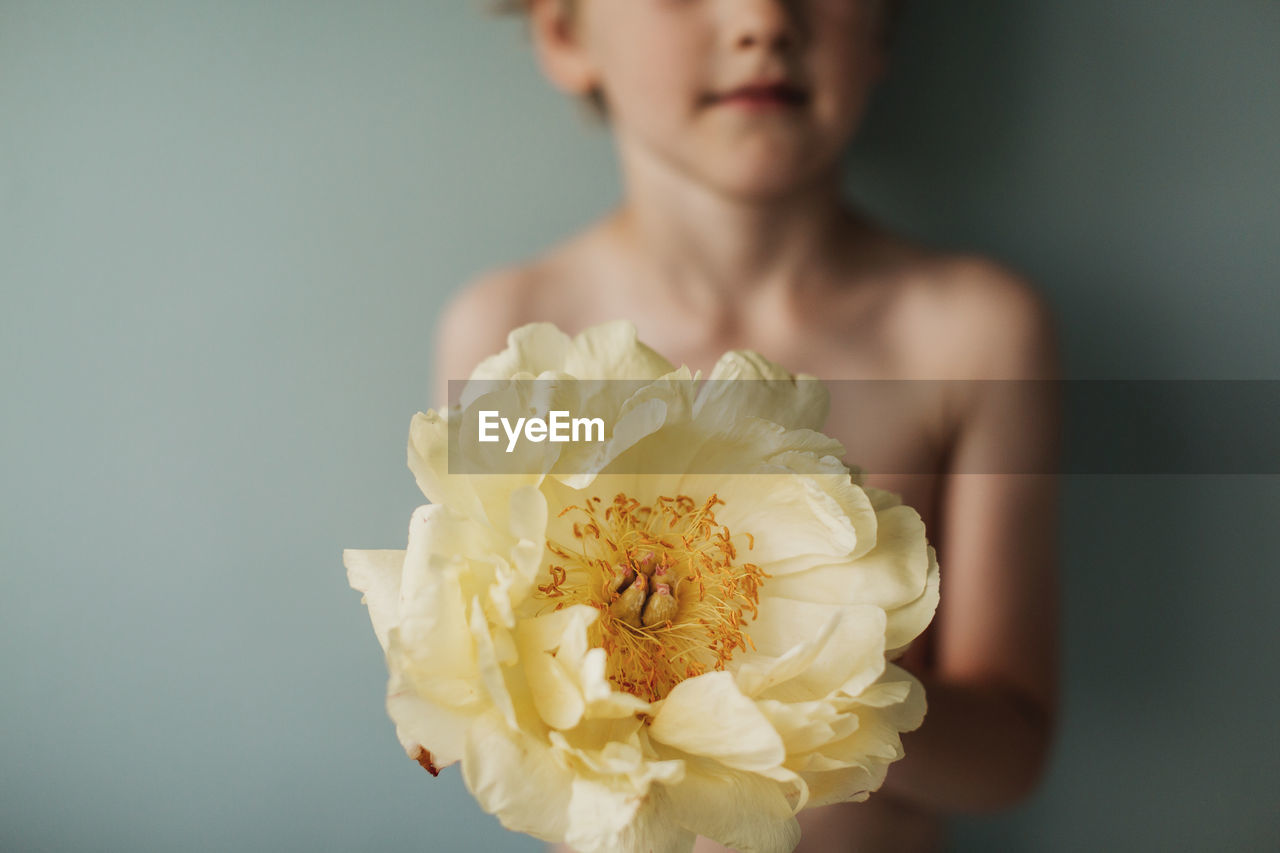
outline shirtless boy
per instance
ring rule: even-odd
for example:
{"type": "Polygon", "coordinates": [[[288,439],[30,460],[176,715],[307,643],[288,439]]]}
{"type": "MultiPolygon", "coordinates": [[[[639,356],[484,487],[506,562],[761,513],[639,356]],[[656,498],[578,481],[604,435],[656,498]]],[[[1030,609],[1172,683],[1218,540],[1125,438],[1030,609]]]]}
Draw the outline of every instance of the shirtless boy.
{"type": "MultiPolygon", "coordinates": [[[[841,199],[840,158],[885,67],[886,0],[524,0],[533,44],[545,76],[562,91],[600,104],[615,138],[625,191],[622,203],[595,225],[524,264],[488,273],[461,291],[441,320],[437,341],[438,394],[444,400],[446,379],[464,379],[482,358],[503,348],[508,331],[531,321],[550,321],[568,333],[620,317],[634,321],[642,340],[672,361],[706,373],[725,349],[753,349],[792,370],[828,379],[1052,379],[1057,371],[1051,319],[1041,299],[1014,275],[983,259],[937,254],[888,233],[841,199]]],[[[848,462],[868,465],[867,484],[897,492],[922,514],[942,567],[943,598],[933,625],[902,662],[926,684],[930,711],[922,728],[903,737],[906,754],[867,802],[803,811],[801,851],[935,850],[942,844],[942,816],[1004,808],[1030,793],[1046,762],[1056,707],[1055,482],[1051,476],[994,472],[1050,470],[1056,453],[1057,415],[1053,400],[992,393],[993,382],[922,383],[939,391],[878,412],[876,430],[852,429],[850,412],[835,400],[826,431],[846,445],[848,462]],[[993,460],[1020,459],[1002,470],[993,460]]],[[[723,849],[702,839],[697,850],[723,849]]]]}

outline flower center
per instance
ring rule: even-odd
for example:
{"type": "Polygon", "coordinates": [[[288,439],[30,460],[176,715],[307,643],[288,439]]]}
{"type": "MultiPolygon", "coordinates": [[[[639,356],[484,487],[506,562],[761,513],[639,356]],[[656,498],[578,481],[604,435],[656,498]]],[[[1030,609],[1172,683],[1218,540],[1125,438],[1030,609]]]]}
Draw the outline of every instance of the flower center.
{"type": "Polygon", "coordinates": [[[755,547],[751,533],[734,534],[716,521],[714,508],[725,503],[714,493],[700,505],[689,496],[659,497],[650,505],[618,493],[607,506],[600,497],[589,497],[584,506],[567,506],[559,516],[574,516],[571,542],[546,542],[553,557],[549,582],[539,586],[537,595],[558,608],[583,603],[601,611],[591,630],[590,642],[608,653],[607,675],[616,688],[653,702],[662,698],[681,680],[723,668],[736,652],[753,645],[743,626],[758,613],[760,583],[768,576],[754,563],[740,562],[734,539],[745,540],[748,551],[755,547]]]}

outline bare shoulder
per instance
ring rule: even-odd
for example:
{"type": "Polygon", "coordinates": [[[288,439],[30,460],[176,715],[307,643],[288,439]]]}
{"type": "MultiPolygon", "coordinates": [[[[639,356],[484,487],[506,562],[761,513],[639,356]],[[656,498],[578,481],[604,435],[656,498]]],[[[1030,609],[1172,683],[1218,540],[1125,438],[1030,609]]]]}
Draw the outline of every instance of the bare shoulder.
{"type": "Polygon", "coordinates": [[[486,271],[461,288],[441,314],[437,327],[437,376],[443,373],[452,379],[467,378],[474,366],[484,358],[503,349],[510,330],[530,322],[549,321],[568,331],[582,325],[582,316],[596,294],[592,283],[600,278],[601,237],[604,227],[599,223],[522,262],[486,271]]]}
{"type": "Polygon", "coordinates": [[[932,373],[964,378],[989,379],[1052,378],[1057,375],[1057,342],[1054,317],[1047,301],[1028,280],[997,262],[979,256],[918,253],[910,266],[911,274],[902,276],[904,320],[934,343],[927,350],[932,373]]]}
{"type": "Polygon", "coordinates": [[[535,264],[525,264],[488,270],[475,277],[455,294],[438,317],[435,330],[435,358],[434,371],[437,399],[444,400],[447,394],[447,381],[468,378],[477,364],[485,358],[504,349],[509,333],[524,322],[539,277],[535,264]]]}
{"type": "Polygon", "coordinates": [[[1056,334],[1053,314],[1043,295],[1025,278],[988,259],[975,257],[951,258],[949,275],[952,282],[951,309],[962,322],[960,326],[968,331],[967,343],[976,356],[973,366],[979,378],[1049,378],[1056,370],[1056,334]]]}
{"type": "Polygon", "coordinates": [[[549,321],[567,329],[573,327],[572,307],[582,303],[582,258],[590,242],[579,235],[523,262],[488,270],[478,275],[458,291],[441,313],[436,325],[435,372],[438,389],[442,394],[448,380],[466,379],[481,360],[505,348],[508,336],[513,329],[534,321],[549,321]]]}
{"type": "Polygon", "coordinates": [[[446,368],[450,378],[464,378],[479,360],[500,348],[511,328],[511,320],[518,315],[529,276],[523,267],[509,267],[484,272],[473,279],[456,292],[439,316],[436,326],[436,351],[440,369],[446,368]]]}

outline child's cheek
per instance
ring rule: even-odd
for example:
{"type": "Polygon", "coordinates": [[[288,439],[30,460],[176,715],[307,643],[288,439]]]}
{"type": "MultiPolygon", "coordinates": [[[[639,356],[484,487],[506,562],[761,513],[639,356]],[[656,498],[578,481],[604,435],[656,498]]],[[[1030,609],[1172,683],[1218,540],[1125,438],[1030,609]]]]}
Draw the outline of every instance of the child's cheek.
{"type": "Polygon", "coordinates": [[[623,113],[681,115],[688,113],[697,103],[700,96],[713,88],[715,81],[709,78],[707,70],[710,47],[699,33],[640,18],[628,36],[610,40],[604,62],[606,94],[613,108],[623,113]]]}

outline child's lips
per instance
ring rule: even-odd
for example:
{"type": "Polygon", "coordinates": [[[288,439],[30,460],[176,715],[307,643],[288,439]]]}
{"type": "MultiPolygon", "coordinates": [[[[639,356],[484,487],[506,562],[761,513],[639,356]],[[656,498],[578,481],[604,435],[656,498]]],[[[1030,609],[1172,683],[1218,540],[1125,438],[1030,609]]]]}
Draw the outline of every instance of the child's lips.
{"type": "Polygon", "coordinates": [[[737,88],[727,92],[708,96],[708,102],[712,105],[730,105],[753,109],[784,109],[800,107],[808,103],[808,93],[802,88],[785,83],[754,84],[737,88]]]}

